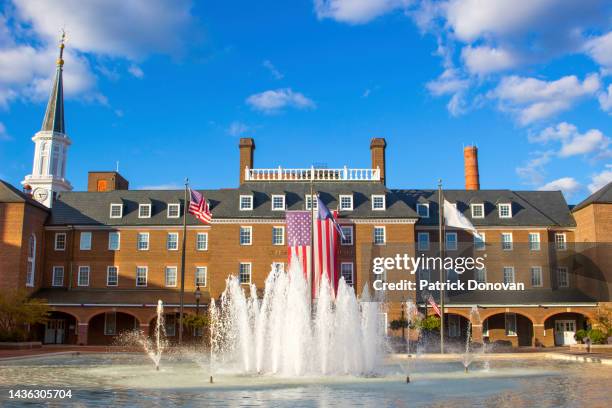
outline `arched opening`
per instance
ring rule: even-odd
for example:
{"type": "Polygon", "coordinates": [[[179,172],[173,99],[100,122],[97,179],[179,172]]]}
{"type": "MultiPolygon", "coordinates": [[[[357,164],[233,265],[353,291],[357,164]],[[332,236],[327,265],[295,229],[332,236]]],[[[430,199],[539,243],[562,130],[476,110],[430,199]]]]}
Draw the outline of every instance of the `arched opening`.
{"type": "Polygon", "coordinates": [[[486,343],[504,345],[510,345],[514,347],[533,346],[534,333],[532,320],[522,314],[511,312],[493,314],[482,321],[483,339],[486,343]]]}
{"type": "Polygon", "coordinates": [[[121,333],[134,330],[140,328],[140,324],[137,318],[130,314],[122,312],[113,311],[109,311],[95,315],[89,320],[88,331],[88,344],[93,345],[111,345],[121,333]]]}
{"type": "Polygon", "coordinates": [[[78,321],[73,315],[63,312],[55,311],[51,311],[45,323],[37,324],[33,329],[34,336],[45,344],[77,344],[78,326],[78,321]]]}
{"type": "Polygon", "coordinates": [[[564,313],[558,313],[548,317],[544,323],[545,336],[551,336],[549,342],[557,346],[566,346],[576,344],[575,334],[579,330],[586,330],[590,327],[590,323],[588,317],[582,314],[573,312],[570,313],[566,312],[564,313]]]}
{"type": "Polygon", "coordinates": [[[26,287],[33,287],[35,282],[36,253],[36,238],[34,234],[31,234],[29,238],[28,244],[27,259],[26,282],[26,287]]]}
{"type": "MultiPolygon", "coordinates": [[[[173,312],[163,314],[163,321],[164,333],[167,339],[172,342],[178,341],[179,323],[179,314],[174,312],[173,312]]],[[[154,317],[151,321],[149,325],[149,335],[152,336],[154,335],[157,324],[157,317],[154,317]]]]}
{"type": "Polygon", "coordinates": [[[445,321],[444,328],[445,347],[448,351],[455,350],[459,352],[465,348],[468,333],[468,329],[470,329],[470,323],[468,319],[461,315],[452,313],[445,313],[444,316],[445,321]]]}

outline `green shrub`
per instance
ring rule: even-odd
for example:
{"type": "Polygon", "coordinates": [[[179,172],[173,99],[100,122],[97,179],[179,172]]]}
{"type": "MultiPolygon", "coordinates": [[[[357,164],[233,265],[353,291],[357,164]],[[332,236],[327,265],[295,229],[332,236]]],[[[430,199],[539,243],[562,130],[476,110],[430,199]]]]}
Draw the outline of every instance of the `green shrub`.
{"type": "Polygon", "coordinates": [[[577,331],[576,332],[574,337],[577,342],[582,343],[584,338],[588,336],[588,332],[585,330],[581,329],[577,331]]]}
{"type": "Polygon", "coordinates": [[[395,320],[394,320],[390,322],[390,326],[391,330],[395,331],[404,328],[408,328],[408,322],[406,319],[402,318],[399,319],[395,320]]]}
{"type": "Polygon", "coordinates": [[[419,325],[423,330],[430,331],[439,330],[440,328],[440,318],[437,316],[431,315],[419,321],[419,325]]]}
{"type": "Polygon", "coordinates": [[[593,329],[589,331],[588,335],[591,340],[593,344],[605,344],[607,340],[607,337],[604,332],[598,329],[593,329]]]}

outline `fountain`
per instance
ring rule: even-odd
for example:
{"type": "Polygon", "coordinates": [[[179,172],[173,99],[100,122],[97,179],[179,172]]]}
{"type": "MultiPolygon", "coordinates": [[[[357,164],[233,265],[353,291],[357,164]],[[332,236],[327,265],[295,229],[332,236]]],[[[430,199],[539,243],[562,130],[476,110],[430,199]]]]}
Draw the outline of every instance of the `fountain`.
{"type": "Polygon", "coordinates": [[[472,306],[470,313],[470,318],[467,326],[466,337],[466,341],[464,353],[462,355],[462,365],[463,363],[465,373],[467,373],[471,364],[474,360],[474,356],[470,347],[471,346],[472,328],[472,323],[480,323],[480,317],[478,309],[476,306],[472,306]]]}
{"type": "Polygon", "coordinates": [[[167,346],[167,342],[165,337],[164,314],[163,300],[158,300],[157,309],[156,308],[157,316],[154,334],[154,342],[146,336],[141,336],[140,341],[145,351],[145,352],[155,365],[156,370],[159,371],[159,367],[163,351],[167,346]]]}

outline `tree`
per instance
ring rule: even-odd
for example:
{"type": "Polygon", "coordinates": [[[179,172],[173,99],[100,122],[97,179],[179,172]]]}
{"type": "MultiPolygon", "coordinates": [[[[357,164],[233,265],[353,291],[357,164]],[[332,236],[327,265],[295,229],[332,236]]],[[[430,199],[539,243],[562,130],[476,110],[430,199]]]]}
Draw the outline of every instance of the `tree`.
{"type": "Polygon", "coordinates": [[[609,306],[600,305],[596,311],[594,320],[595,320],[597,326],[599,326],[604,333],[608,336],[612,334],[612,308],[608,307],[609,306]]]}
{"type": "Polygon", "coordinates": [[[203,315],[199,315],[189,314],[190,315],[185,315],[183,318],[183,322],[186,327],[193,328],[201,328],[207,326],[209,322],[207,316],[203,315]]]}
{"type": "Polygon", "coordinates": [[[440,328],[440,320],[439,316],[431,315],[419,321],[418,325],[422,330],[429,331],[439,330],[440,328]]]}
{"type": "Polygon", "coordinates": [[[402,329],[408,328],[409,324],[407,320],[404,318],[399,318],[401,319],[397,319],[390,322],[390,326],[391,330],[395,331],[404,328],[402,329]]]}
{"type": "Polygon", "coordinates": [[[0,341],[24,341],[27,337],[25,326],[39,323],[43,323],[48,319],[49,309],[45,300],[29,298],[27,292],[20,290],[12,293],[0,293],[0,341]]]}

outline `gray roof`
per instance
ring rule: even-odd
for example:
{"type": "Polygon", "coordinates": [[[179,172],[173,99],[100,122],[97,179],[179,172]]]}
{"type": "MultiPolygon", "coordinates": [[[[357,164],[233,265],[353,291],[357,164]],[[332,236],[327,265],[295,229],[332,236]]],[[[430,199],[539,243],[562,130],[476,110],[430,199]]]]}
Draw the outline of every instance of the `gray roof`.
{"type": "Polygon", "coordinates": [[[572,211],[576,211],[587,206],[591,204],[612,204],[612,181],[588,197],[573,208],[572,211]]]}
{"type": "Polygon", "coordinates": [[[0,203],[26,203],[31,204],[46,211],[50,210],[47,207],[41,204],[28,195],[19,190],[4,180],[0,180],[0,203]]]}

